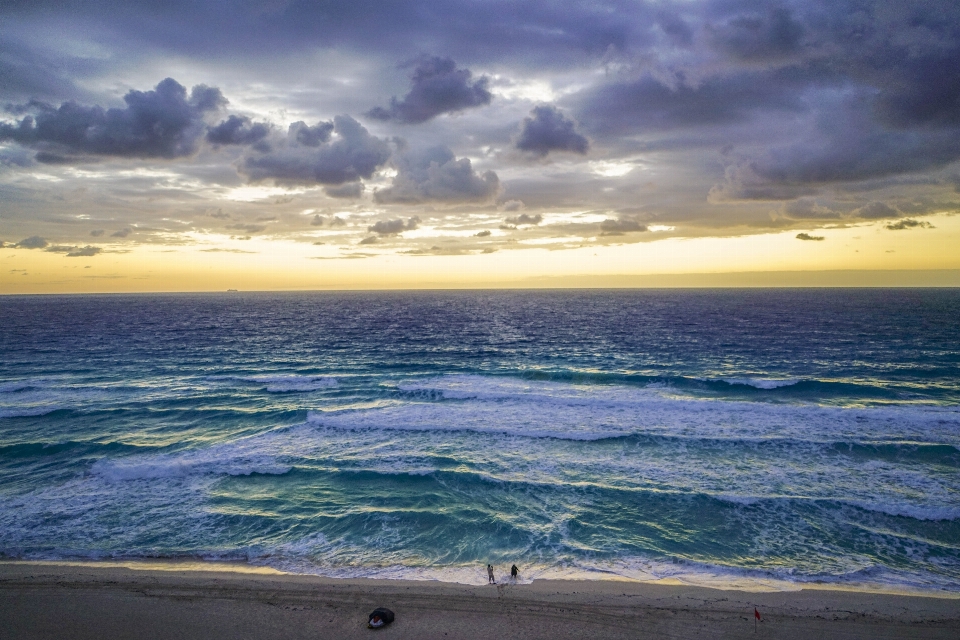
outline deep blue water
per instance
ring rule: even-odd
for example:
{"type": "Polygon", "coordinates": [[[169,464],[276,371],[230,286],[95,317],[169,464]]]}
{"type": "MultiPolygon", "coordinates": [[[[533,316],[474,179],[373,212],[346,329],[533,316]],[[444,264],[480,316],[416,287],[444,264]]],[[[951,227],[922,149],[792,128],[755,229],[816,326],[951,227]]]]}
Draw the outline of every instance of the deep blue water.
{"type": "Polygon", "coordinates": [[[526,578],[576,576],[676,577],[694,582],[748,578],[855,583],[960,591],[960,290],[643,290],[169,295],[0,297],[0,556],[23,558],[216,558],[334,576],[419,577],[484,582],[487,561],[501,569],[517,562],[526,578]]]}

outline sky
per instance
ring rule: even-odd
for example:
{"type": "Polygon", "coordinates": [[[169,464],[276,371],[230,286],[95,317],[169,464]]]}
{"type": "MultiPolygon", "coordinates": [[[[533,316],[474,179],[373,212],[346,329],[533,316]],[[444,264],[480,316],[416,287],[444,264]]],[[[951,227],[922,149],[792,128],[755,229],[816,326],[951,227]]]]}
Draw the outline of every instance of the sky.
{"type": "Polygon", "coordinates": [[[830,284],[960,284],[960,15],[956,0],[849,1],[432,0],[428,3],[409,0],[0,0],[0,293],[520,286],[611,286],[675,283],[722,285],[758,273],[757,282],[830,284]]]}

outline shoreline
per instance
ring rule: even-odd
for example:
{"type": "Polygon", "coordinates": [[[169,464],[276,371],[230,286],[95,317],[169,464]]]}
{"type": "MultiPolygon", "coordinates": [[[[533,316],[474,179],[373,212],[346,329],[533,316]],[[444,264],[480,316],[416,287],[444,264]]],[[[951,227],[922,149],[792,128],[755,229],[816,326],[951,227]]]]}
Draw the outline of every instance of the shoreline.
{"type": "MultiPolygon", "coordinates": [[[[498,583],[514,586],[530,585],[538,582],[577,583],[607,583],[699,588],[720,591],[732,591],[748,593],[794,593],[802,591],[838,592],[960,600],[960,591],[898,587],[880,583],[861,582],[841,583],[820,581],[798,582],[769,578],[704,576],[699,579],[670,578],[638,579],[613,573],[605,574],[590,574],[580,573],[563,576],[535,577],[518,581],[500,580],[498,571],[498,583]]],[[[28,565],[42,567],[62,567],[120,569],[136,571],[224,573],[257,576],[297,576],[336,581],[368,580],[372,581],[424,583],[465,586],[487,586],[484,567],[477,567],[477,580],[469,582],[431,577],[340,576],[327,574],[287,571],[264,565],[256,565],[241,561],[186,558],[150,559],[138,558],[100,559],[31,559],[1,558],[0,563],[0,575],[5,565],[28,565]]]]}
{"type": "Polygon", "coordinates": [[[325,578],[320,576],[238,571],[236,566],[200,568],[196,562],[189,567],[144,568],[108,567],[101,564],[3,561],[0,565],[0,617],[13,638],[190,638],[342,638],[367,637],[366,613],[381,605],[396,611],[397,622],[380,632],[397,638],[572,638],[648,638],[736,637],[756,632],[756,637],[796,639],[811,637],[877,638],[955,638],[960,622],[960,599],[952,598],[814,589],[771,592],[750,592],[702,587],[609,580],[536,580],[528,584],[468,585],[431,581],[325,578]],[[754,607],[761,612],[762,622],[754,623],[754,607]]]}

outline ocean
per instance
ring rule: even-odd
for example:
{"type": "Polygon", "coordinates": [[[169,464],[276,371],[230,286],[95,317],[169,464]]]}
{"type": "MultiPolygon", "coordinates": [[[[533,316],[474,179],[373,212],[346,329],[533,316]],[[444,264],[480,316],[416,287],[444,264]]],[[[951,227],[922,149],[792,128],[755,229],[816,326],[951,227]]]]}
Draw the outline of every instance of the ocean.
{"type": "Polygon", "coordinates": [[[960,592],[960,290],[824,290],[640,290],[273,293],[0,297],[0,558],[62,560],[220,560],[324,576],[432,579],[484,584],[488,562],[502,575],[515,562],[523,578],[675,579],[693,584],[870,585],[893,589],[960,592]]]}

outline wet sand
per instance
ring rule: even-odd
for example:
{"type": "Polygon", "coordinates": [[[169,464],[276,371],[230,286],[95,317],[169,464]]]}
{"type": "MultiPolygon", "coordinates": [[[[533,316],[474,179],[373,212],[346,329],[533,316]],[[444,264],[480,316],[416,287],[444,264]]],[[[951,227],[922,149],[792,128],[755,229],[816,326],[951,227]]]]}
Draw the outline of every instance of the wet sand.
{"type": "Polygon", "coordinates": [[[499,639],[542,638],[556,640],[579,638],[798,638],[960,638],[960,593],[940,597],[819,589],[757,593],[749,591],[618,581],[536,581],[532,583],[475,586],[425,581],[331,579],[312,576],[226,571],[216,565],[182,566],[159,565],[137,569],[91,564],[76,565],[0,562],[0,637],[21,639],[64,638],[210,639],[387,638],[499,639]],[[394,610],[397,620],[387,628],[372,631],[366,627],[366,614],[379,605],[394,610]],[[758,608],[764,620],[755,626],[754,607],[758,608]]]}

